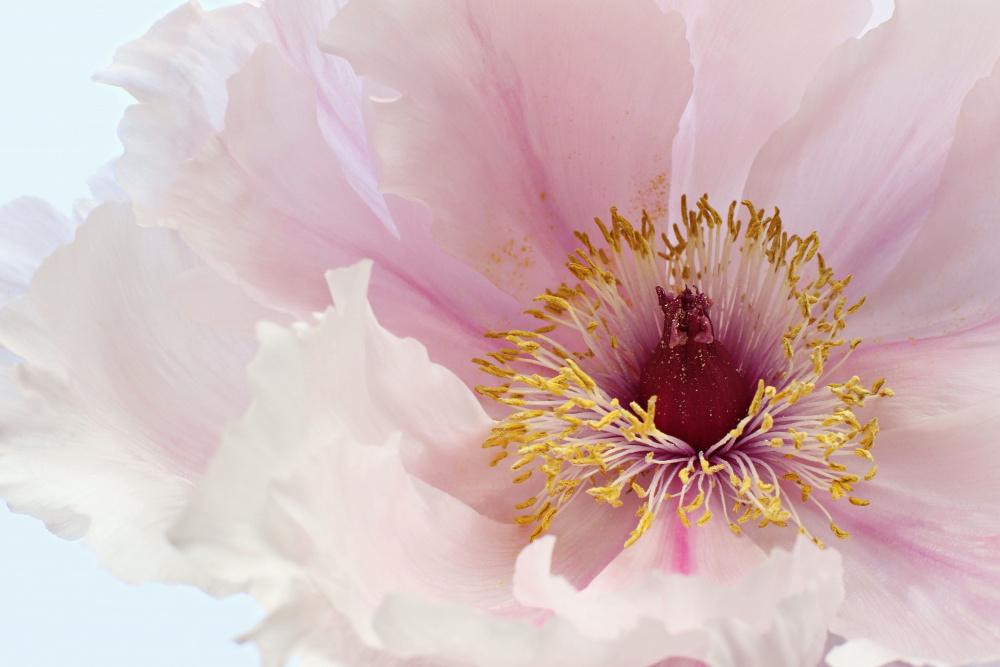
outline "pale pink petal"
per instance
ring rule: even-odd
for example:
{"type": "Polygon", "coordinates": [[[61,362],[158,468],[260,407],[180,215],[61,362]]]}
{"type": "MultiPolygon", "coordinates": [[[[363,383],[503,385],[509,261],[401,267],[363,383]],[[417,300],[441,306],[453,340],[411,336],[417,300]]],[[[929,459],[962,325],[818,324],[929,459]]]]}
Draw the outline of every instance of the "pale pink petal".
{"type": "Polygon", "coordinates": [[[215,129],[221,125],[226,102],[225,80],[240,67],[268,32],[259,10],[246,3],[206,13],[196,2],[188,2],[155,24],[146,36],[119,48],[113,64],[95,74],[95,80],[122,87],[140,103],[128,108],[118,130],[126,151],[116,165],[117,179],[141,212],[158,207],[175,179],[178,164],[196,153],[215,129]]]}
{"type": "Polygon", "coordinates": [[[915,423],[928,418],[942,416],[980,402],[985,398],[1000,395],[1000,318],[970,329],[931,337],[910,337],[884,342],[877,340],[859,347],[851,358],[849,373],[873,380],[883,378],[896,395],[890,400],[880,401],[876,409],[880,427],[888,429],[915,423]]]}
{"type": "Polygon", "coordinates": [[[346,167],[348,180],[391,227],[390,221],[368,154],[364,107],[357,102],[364,85],[345,61],[320,53],[316,41],[344,0],[271,0],[256,7],[246,3],[207,12],[191,1],[157,23],[147,35],[120,48],[112,65],[97,72],[96,80],[125,88],[140,103],[128,109],[118,131],[126,150],[116,167],[118,179],[137,206],[140,223],[170,225],[170,219],[158,208],[174,183],[179,165],[199,152],[210,136],[222,129],[227,103],[226,80],[241,68],[260,44],[273,44],[294,68],[311,81],[320,98],[318,118],[324,137],[346,167]]]}
{"type": "Polygon", "coordinates": [[[818,230],[827,262],[840,272],[855,274],[855,283],[868,290],[881,282],[892,270],[898,257],[913,239],[931,206],[963,99],[977,79],[989,73],[1000,54],[1000,4],[967,1],[944,4],[933,0],[899,1],[892,20],[835,50],[809,86],[798,113],[771,137],[755,161],[744,193],[759,207],[778,207],[791,230],[804,234],[818,230]]]}
{"type": "Polygon", "coordinates": [[[2,406],[4,427],[0,436],[0,487],[12,509],[42,518],[55,533],[71,539],[85,535],[105,566],[127,581],[155,580],[196,582],[213,590],[214,583],[167,544],[163,532],[175,520],[214,451],[224,423],[243,412],[248,396],[243,386],[243,369],[254,348],[254,341],[218,334],[183,317],[165,287],[176,274],[201,265],[173,231],[135,228],[127,205],[109,204],[97,210],[80,229],[74,242],[55,251],[37,271],[28,295],[8,305],[0,315],[0,342],[28,361],[16,370],[15,379],[26,400],[2,406]]]}
{"type": "Polygon", "coordinates": [[[734,3],[723,0],[708,1],[673,0],[659,3],[681,11],[685,18],[695,72],[694,89],[673,147],[672,210],[677,212],[681,193],[696,199],[706,192],[719,206],[740,198],[752,162],[770,135],[798,109],[804,90],[828,54],[837,45],[858,35],[872,12],[868,0],[802,2],[798,0],[770,0],[766,2],[734,3]]]}
{"type": "Polygon", "coordinates": [[[857,495],[871,501],[868,507],[856,507],[841,500],[835,508],[837,525],[850,532],[851,538],[837,542],[836,549],[844,554],[847,598],[831,630],[848,638],[868,638],[900,653],[956,663],[973,662],[1000,654],[1000,530],[995,509],[1000,501],[1000,455],[995,442],[1000,419],[1000,398],[994,396],[970,407],[880,432],[874,452],[880,468],[873,481],[857,489],[857,495]]]}
{"type": "Polygon", "coordinates": [[[374,141],[385,170],[381,189],[426,203],[434,211],[435,238],[446,250],[478,269],[504,290],[525,300],[565,281],[564,256],[578,246],[572,230],[590,228],[594,216],[607,217],[611,205],[637,218],[643,206],[657,216],[668,202],[671,142],[691,89],[692,74],[680,16],[662,13],[653,3],[640,0],[463,3],[458,0],[432,0],[416,3],[393,0],[358,0],[345,7],[322,38],[325,48],[348,59],[358,72],[404,93],[398,101],[379,106],[374,141]]]}
{"type": "Polygon", "coordinates": [[[521,622],[489,617],[464,609],[397,595],[387,601],[376,620],[379,634],[389,648],[404,655],[441,654],[445,646],[449,656],[480,666],[546,665],[571,667],[608,665],[645,667],[671,656],[690,656],[715,667],[801,665],[816,664],[823,654],[827,626],[843,596],[839,555],[820,551],[803,539],[791,553],[777,549],[760,567],[734,585],[725,585],[703,577],[655,573],[620,591],[595,594],[577,590],[564,579],[549,572],[556,538],[544,537],[522,551],[518,559],[514,590],[520,601],[549,611],[550,617],[532,627],[521,622]]]}
{"type": "MultiPolygon", "coordinates": [[[[4,239],[0,247],[0,309],[9,301],[26,293],[31,280],[41,261],[62,244],[72,240],[75,225],[73,221],[42,200],[23,196],[0,207],[0,238],[4,239]]],[[[11,367],[22,359],[0,344],[0,400],[12,401],[17,399],[18,393],[10,378],[11,367]]]]}
{"type": "Polygon", "coordinates": [[[717,582],[732,584],[746,576],[756,567],[766,560],[766,552],[748,536],[736,537],[724,521],[714,520],[696,529],[684,527],[675,514],[658,517],[648,534],[627,549],[620,551],[615,558],[586,588],[591,592],[611,592],[637,583],[654,571],[670,574],[703,576],[717,582]]]}
{"type": "MultiPolygon", "coordinates": [[[[262,351],[248,369],[256,397],[246,417],[229,429],[201,489],[175,533],[177,540],[219,576],[247,586],[268,609],[284,609],[296,601],[285,596],[289,580],[307,584],[337,612],[349,618],[355,632],[372,646],[380,646],[371,624],[379,604],[393,590],[489,608],[509,605],[514,556],[527,539],[529,528],[486,518],[457,498],[424,482],[407,469],[407,460],[424,458],[432,465],[437,451],[463,445],[476,449],[493,425],[472,393],[454,374],[430,362],[418,341],[394,337],[376,323],[366,298],[371,261],[354,267],[331,272],[328,279],[336,306],[322,314],[315,329],[299,324],[291,331],[270,324],[259,327],[262,351]]],[[[484,465],[481,473],[468,469],[466,475],[483,476],[492,472],[484,465]]]]}
{"type": "Polygon", "coordinates": [[[906,334],[919,337],[928,333],[939,334],[969,328],[1000,315],[1000,267],[996,260],[1000,250],[1000,185],[1000,68],[998,64],[990,76],[978,82],[965,99],[932,208],[925,223],[884,284],[876,291],[868,293],[868,304],[859,315],[864,335],[900,338],[906,334]]]}
{"type": "Polygon", "coordinates": [[[470,360],[482,354],[484,331],[511,328],[522,306],[504,295],[479,274],[442,252],[431,240],[427,212],[418,205],[391,197],[389,202],[399,237],[390,232],[349,184],[338,158],[325,142],[316,120],[317,101],[314,87],[279,56],[274,47],[262,46],[242,71],[231,79],[225,131],[209,140],[204,151],[181,168],[179,178],[163,208],[195,250],[261,302],[300,316],[323,309],[330,301],[322,273],[366,258],[375,259],[371,301],[379,317],[395,334],[416,337],[428,346],[433,360],[447,366],[472,384],[484,381],[470,360]]]}

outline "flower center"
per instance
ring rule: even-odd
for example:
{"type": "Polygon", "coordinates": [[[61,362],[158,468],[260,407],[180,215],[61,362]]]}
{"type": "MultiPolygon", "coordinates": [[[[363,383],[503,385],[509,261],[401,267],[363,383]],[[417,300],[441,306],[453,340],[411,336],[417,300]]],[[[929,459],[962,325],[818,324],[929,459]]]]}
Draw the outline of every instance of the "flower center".
{"type": "Polygon", "coordinates": [[[871,450],[878,431],[877,419],[858,420],[868,398],[892,396],[881,378],[868,387],[857,377],[845,377],[841,369],[861,340],[838,337],[865,299],[848,306],[844,291],[851,277],[838,280],[824,262],[815,232],[804,238],[785,232],[777,210],[769,217],[746,201],[750,221],[737,221],[733,201],[726,221],[702,198],[693,212],[681,198],[681,223],[673,226],[674,239],[661,235],[662,251],[651,221],[644,215],[638,230],[612,208],[612,226],[596,221],[607,247],[597,248],[586,233],[575,234],[582,244],[566,265],[575,280],[537,297],[542,307],[524,311],[543,323],[538,329],[485,333],[509,344],[473,362],[500,383],[476,390],[513,410],[495,425],[483,448],[497,448],[491,467],[515,454],[513,482],[529,489],[516,523],[535,524],[532,540],[550,527],[561,509],[585,495],[616,508],[630,503],[640,519],[624,547],[639,539],[663,510],[671,507],[685,526],[706,524],[720,514],[737,536],[751,520],[759,527],[795,525],[821,547],[810,526],[824,520],[839,539],[849,535],[835,524],[827,504],[843,502],[864,506],[869,501],[853,496],[855,484],[873,479],[877,469],[871,450]],[[696,283],[704,292],[689,290],[696,283]]]}
{"type": "Polygon", "coordinates": [[[706,451],[737,425],[747,412],[751,399],[743,379],[722,342],[715,339],[709,313],[712,303],[708,296],[686,288],[677,296],[667,294],[657,285],[658,300],[665,317],[662,337],[652,355],[643,367],[640,375],[638,401],[640,405],[648,404],[650,398],[656,395],[658,408],[654,423],[661,432],[684,440],[698,451],[706,451]]]}

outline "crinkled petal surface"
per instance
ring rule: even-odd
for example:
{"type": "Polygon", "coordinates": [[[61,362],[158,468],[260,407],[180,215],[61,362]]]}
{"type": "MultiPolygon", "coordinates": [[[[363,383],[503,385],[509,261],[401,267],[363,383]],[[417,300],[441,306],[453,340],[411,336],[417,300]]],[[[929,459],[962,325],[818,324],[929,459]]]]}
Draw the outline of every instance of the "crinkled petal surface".
{"type": "MultiPolygon", "coordinates": [[[[44,201],[27,196],[8,203],[0,209],[0,238],[4,239],[0,247],[0,309],[9,301],[26,293],[32,278],[42,260],[62,244],[71,240],[76,225],[72,220],[44,201]]],[[[10,378],[11,367],[21,359],[0,344],[0,401],[15,401],[19,395],[10,378]]]]}
{"type": "Polygon", "coordinates": [[[182,163],[197,154],[212,135],[223,128],[228,98],[226,80],[240,69],[261,44],[273,44],[296,70],[311,81],[321,101],[318,117],[324,136],[348,169],[348,176],[373,208],[380,211],[386,206],[377,192],[366,140],[364,110],[356,101],[363,85],[344,61],[327,57],[317,49],[316,37],[328,24],[344,0],[272,0],[260,6],[245,3],[207,12],[192,0],[157,23],[144,37],[120,48],[112,65],[97,72],[96,80],[122,87],[140,102],[128,109],[118,131],[126,150],[116,168],[118,179],[136,205],[140,223],[171,225],[169,215],[160,209],[182,163]]]}
{"type": "MultiPolygon", "coordinates": [[[[1000,9],[990,2],[898,0],[894,19],[854,40],[868,14],[867,2],[763,0],[751,8],[712,1],[530,0],[276,0],[206,12],[189,2],[124,49],[100,76],[138,98],[119,129],[126,151],[116,168],[142,229],[124,204],[105,205],[39,269],[29,293],[0,312],[1,344],[29,362],[14,372],[23,403],[2,405],[0,488],[13,507],[40,517],[66,538],[86,535],[107,566],[131,582],[154,578],[198,583],[211,591],[250,590],[270,612],[249,636],[276,667],[298,652],[306,664],[671,665],[672,656],[716,666],[817,664],[831,628],[853,641],[874,641],[888,652],[958,663],[1000,654],[1000,528],[989,510],[997,506],[998,305],[993,277],[1000,115],[1000,9]],[[867,491],[870,507],[837,506],[837,520],[854,535],[825,553],[800,540],[790,552],[768,546],[792,535],[748,528],[736,539],[721,522],[689,530],[667,512],[633,548],[621,550],[639,500],[617,509],[583,499],[559,514],[548,536],[528,545],[529,528],[510,522],[520,492],[479,447],[494,425],[472,391],[483,331],[516,327],[527,300],[567,279],[562,262],[578,244],[572,234],[614,204],[633,219],[645,208],[659,224],[682,192],[697,198],[702,192],[779,206],[792,232],[819,231],[827,260],[870,299],[849,334],[867,338],[843,371],[888,379],[898,397],[878,407],[880,472],[867,491]]],[[[1,278],[16,293],[71,226],[36,201],[0,211],[0,229],[42,229],[41,244],[4,246],[1,278]]]]}
{"type": "MultiPolygon", "coordinates": [[[[450,371],[430,363],[418,342],[394,337],[376,324],[365,297],[372,265],[365,263],[328,274],[335,307],[323,314],[316,328],[261,325],[261,352],[249,368],[256,395],[246,418],[231,427],[200,491],[174,534],[175,540],[211,571],[253,591],[273,613],[253,635],[279,665],[292,647],[334,660],[344,660],[381,649],[401,659],[423,657],[488,665],[599,665],[613,658],[621,665],[645,665],[673,655],[697,657],[714,665],[797,664],[820,659],[828,625],[842,598],[840,557],[802,543],[792,553],[777,551],[733,585],[681,574],[654,573],[618,591],[577,590],[564,577],[550,573],[556,538],[550,536],[524,549],[528,529],[485,517],[460,500],[412,474],[410,456],[432,464],[447,459],[457,447],[476,448],[492,425],[471,393],[450,371]],[[318,612],[341,642],[304,634],[292,619],[318,612]]],[[[465,470],[470,477],[483,479],[482,493],[489,493],[488,468],[465,470]]]]}
{"type": "Polygon", "coordinates": [[[130,582],[152,579],[197,583],[211,589],[211,581],[186,562],[166,540],[164,534],[187,502],[195,484],[213,454],[223,425],[246,409],[243,370],[255,347],[254,341],[216,332],[184,317],[170,290],[172,278],[201,264],[173,231],[136,228],[127,205],[109,203],[97,209],[79,230],[75,241],[57,250],[39,267],[27,295],[10,303],[0,314],[1,343],[29,362],[16,368],[15,381],[25,401],[3,405],[0,435],[0,488],[12,509],[42,518],[53,532],[70,539],[84,536],[110,570],[130,582]]]}

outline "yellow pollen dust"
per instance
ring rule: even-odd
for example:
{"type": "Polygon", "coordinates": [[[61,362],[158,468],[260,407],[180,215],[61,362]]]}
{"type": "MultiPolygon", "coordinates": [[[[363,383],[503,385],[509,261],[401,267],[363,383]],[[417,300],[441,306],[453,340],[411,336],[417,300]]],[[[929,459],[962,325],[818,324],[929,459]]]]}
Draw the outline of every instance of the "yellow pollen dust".
{"type": "Polygon", "coordinates": [[[871,450],[879,428],[875,417],[862,423],[856,414],[870,398],[893,396],[881,378],[869,386],[838,371],[862,340],[841,338],[849,317],[864,304],[864,296],[850,304],[844,293],[852,277],[837,280],[823,259],[815,232],[804,238],[785,232],[777,210],[769,217],[746,201],[749,221],[737,221],[734,201],[725,220],[703,197],[692,212],[682,196],[682,222],[672,226],[673,238],[657,233],[645,213],[638,229],[611,208],[611,225],[595,220],[605,244],[597,248],[586,232],[575,233],[581,244],[566,265],[574,280],[535,298],[538,307],[524,311],[541,323],[536,329],[486,333],[508,345],[473,361],[496,381],[476,390],[513,411],[495,425],[483,448],[496,448],[489,465],[509,465],[514,483],[525,485],[527,499],[515,507],[524,513],[514,521],[533,526],[532,540],[549,528],[560,511],[582,494],[617,508],[629,503],[639,520],[624,546],[632,546],[668,508],[684,526],[701,526],[720,516],[738,536],[750,521],[759,527],[795,525],[821,548],[823,543],[811,533],[800,507],[815,507],[839,539],[850,535],[837,526],[824,503],[840,501],[859,508],[869,502],[853,495],[856,484],[871,480],[877,470],[871,450]],[[679,439],[661,432],[655,427],[656,396],[642,406],[633,401],[643,365],[661,338],[662,317],[654,289],[658,285],[677,293],[692,284],[711,297],[715,336],[724,343],[754,397],[743,420],[711,447],[701,452],[679,439]]]}

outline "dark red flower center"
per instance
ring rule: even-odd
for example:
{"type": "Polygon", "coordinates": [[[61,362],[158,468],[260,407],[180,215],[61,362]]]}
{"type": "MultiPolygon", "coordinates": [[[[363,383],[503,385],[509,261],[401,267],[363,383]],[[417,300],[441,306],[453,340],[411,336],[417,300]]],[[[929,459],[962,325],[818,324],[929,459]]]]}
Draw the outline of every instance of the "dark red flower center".
{"type": "Polygon", "coordinates": [[[729,353],[720,341],[715,338],[709,312],[713,303],[707,295],[686,287],[680,295],[668,295],[661,287],[657,287],[659,304],[665,315],[665,320],[662,338],[640,373],[639,405],[646,406],[650,397],[657,396],[654,423],[662,433],[682,439],[698,451],[706,451],[732,429],[746,416],[751,397],[743,380],[729,353]]]}

